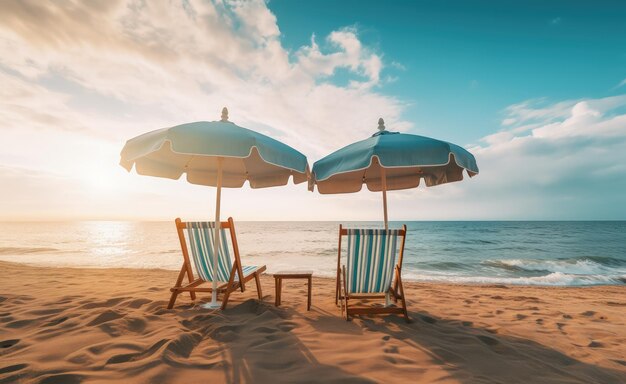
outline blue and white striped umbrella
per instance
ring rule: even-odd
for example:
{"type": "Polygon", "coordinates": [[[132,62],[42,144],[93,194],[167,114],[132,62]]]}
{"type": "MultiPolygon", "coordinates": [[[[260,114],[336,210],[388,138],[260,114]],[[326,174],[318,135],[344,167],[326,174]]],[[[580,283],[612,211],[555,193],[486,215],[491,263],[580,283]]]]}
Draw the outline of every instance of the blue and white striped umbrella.
{"type": "Polygon", "coordinates": [[[316,185],[319,193],[325,194],[360,192],[364,183],[370,191],[383,192],[383,199],[385,225],[387,229],[387,214],[386,191],[416,188],[423,179],[427,187],[463,180],[464,169],[471,178],[479,172],[474,156],[463,148],[454,144],[422,136],[386,131],[382,117],[379,121],[379,131],[367,139],[351,144],[332,153],[314,163],[308,189],[313,192],[316,185]]]}
{"type": "MultiPolygon", "coordinates": [[[[217,265],[219,241],[221,187],[241,188],[247,180],[251,188],[260,188],[286,185],[291,177],[295,185],[306,181],[310,173],[306,156],[289,146],[269,137],[248,129],[236,125],[228,120],[228,110],[224,107],[220,121],[190,123],[152,131],[129,140],[122,150],[120,164],[130,172],[134,166],[138,174],[174,179],[178,179],[184,174],[190,183],[217,187],[215,216],[214,265],[217,265]]],[[[219,308],[217,301],[217,282],[214,278],[212,301],[209,308],[219,308]]]]}

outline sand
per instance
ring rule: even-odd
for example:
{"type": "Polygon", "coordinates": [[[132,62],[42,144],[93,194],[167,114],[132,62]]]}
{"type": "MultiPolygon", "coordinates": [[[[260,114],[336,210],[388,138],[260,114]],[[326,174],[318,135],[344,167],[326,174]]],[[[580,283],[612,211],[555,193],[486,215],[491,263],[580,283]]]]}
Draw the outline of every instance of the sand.
{"type": "Polygon", "coordinates": [[[263,276],[264,302],[256,302],[254,284],[244,293],[234,293],[228,309],[222,312],[210,312],[192,304],[188,296],[181,296],[174,310],[164,309],[177,272],[157,270],[43,268],[1,262],[0,267],[0,382],[74,383],[79,382],[177,382],[184,383],[215,382],[440,382],[463,383],[497,382],[504,383],[626,383],[626,287],[557,288],[406,283],[411,324],[396,316],[358,317],[349,322],[342,319],[333,299],[334,280],[313,277],[313,309],[307,313],[304,281],[283,282],[283,306],[273,307],[274,280],[269,276],[263,276]]]}

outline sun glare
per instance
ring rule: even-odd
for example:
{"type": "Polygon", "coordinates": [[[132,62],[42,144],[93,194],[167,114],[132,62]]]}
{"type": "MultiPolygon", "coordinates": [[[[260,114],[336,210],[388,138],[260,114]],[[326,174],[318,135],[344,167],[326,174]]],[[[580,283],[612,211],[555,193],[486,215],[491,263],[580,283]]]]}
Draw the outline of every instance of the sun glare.
{"type": "Polygon", "coordinates": [[[115,165],[115,163],[111,164],[112,163],[101,161],[103,162],[95,162],[90,165],[81,177],[84,184],[89,190],[90,192],[98,194],[106,194],[114,192],[118,190],[121,184],[120,179],[120,175],[123,171],[120,167],[119,171],[115,165]]]}

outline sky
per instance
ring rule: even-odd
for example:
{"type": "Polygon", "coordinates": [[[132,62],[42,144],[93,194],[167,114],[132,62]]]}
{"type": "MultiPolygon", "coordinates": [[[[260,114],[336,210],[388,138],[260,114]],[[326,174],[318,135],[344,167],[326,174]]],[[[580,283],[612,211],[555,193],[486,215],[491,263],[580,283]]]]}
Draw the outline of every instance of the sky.
{"type": "MultiPolygon", "coordinates": [[[[389,192],[389,215],[391,221],[424,220],[626,220],[626,4],[620,1],[285,1],[68,1],[47,2],[5,0],[0,7],[0,220],[136,220],[207,219],[213,217],[215,189],[172,180],[140,176],[119,166],[119,153],[128,139],[148,131],[194,121],[218,120],[223,106],[229,107],[232,122],[279,139],[306,154],[311,165],[326,154],[375,133],[379,116],[384,118],[388,130],[429,136],[463,146],[475,155],[481,174],[452,184],[389,192]]],[[[225,189],[222,194],[222,215],[241,220],[382,220],[382,196],[365,189],[355,194],[324,195],[308,192],[305,184],[263,189],[225,189]]]]}

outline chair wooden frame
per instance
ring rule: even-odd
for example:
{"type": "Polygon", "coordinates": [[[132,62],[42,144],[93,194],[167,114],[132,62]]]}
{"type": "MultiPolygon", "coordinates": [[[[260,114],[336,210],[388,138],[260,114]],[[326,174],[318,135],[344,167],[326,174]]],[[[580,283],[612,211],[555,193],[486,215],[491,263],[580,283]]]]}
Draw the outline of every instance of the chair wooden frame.
{"type": "Polygon", "coordinates": [[[401,276],[401,271],[407,231],[406,225],[398,232],[402,239],[399,250],[398,259],[394,269],[394,280],[391,285],[389,292],[396,303],[400,300],[402,307],[392,307],[388,306],[384,307],[350,307],[350,300],[371,299],[387,299],[386,294],[350,294],[347,289],[347,285],[345,265],[341,267],[341,251],[342,237],[348,235],[348,230],[344,228],[340,223],[339,232],[336,291],[336,304],[340,304],[342,315],[346,320],[350,320],[350,315],[365,314],[391,314],[395,313],[404,315],[406,321],[410,322],[407,310],[404,289],[401,276]]]}
{"type": "MultiPolygon", "coordinates": [[[[220,227],[224,229],[229,229],[233,249],[234,257],[233,265],[228,282],[223,283],[217,287],[218,294],[223,293],[224,295],[221,308],[225,310],[230,294],[239,288],[243,293],[245,290],[245,283],[255,278],[257,290],[259,300],[262,300],[262,292],[260,280],[260,276],[266,269],[265,265],[258,268],[255,272],[244,278],[243,272],[233,219],[230,216],[226,222],[220,222],[220,227]],[[240,279],[235,280],[236,273],[240,279]]],[[[178,295],[184,292],[189,292],[192,301],[196,299],[196,292],[212,292],[212,287],[198,287],[206,281],[199,278],[194,278],[193,270],[185,237],[184,231],[187,227],[186,223],[182,222],[180,218],[176,218],[175,222],[183,257],[183,263],[174,287],[170,288],[171,296],[167,309],[173,308],[178,295]],[[182,285],[186,275],[189,284],[182,285]]]]}

